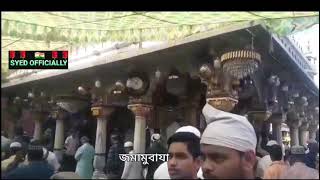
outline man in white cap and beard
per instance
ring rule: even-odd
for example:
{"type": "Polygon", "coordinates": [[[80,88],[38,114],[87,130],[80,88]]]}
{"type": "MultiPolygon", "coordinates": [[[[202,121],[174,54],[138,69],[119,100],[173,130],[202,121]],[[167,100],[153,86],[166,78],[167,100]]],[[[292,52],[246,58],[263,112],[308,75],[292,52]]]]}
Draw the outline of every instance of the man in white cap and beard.
{"type": "Polygon", "coordinates": [[[202,157],[202,169],[204,178],[213,179],[255,179],[255,170],[256,159],[255,152],[257,141],[254,129],[247,119],[243,116],[238,115],[221,111],[216,109],[207,103],[203,109],[203,114],[208,124],[202,135],[200,142],[202,157]]]}

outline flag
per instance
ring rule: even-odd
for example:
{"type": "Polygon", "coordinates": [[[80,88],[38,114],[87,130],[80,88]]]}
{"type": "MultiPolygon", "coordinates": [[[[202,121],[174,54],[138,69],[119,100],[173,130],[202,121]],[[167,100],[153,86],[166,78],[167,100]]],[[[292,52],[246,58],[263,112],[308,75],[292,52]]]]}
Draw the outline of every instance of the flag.
{"type": "Polygon", "coordinates": [[[45,54],[42,52],[35,52],[35,59],[44,59],[45,58],[45,54]]]}
{"type": "Polygon", "coordinates": [[[14,59],[15,57],[15,51],[9,51],[9,55],[11,59],[14,59]]]}
{"type": "Polygon", "coordinates": [[[20,58],[24,59],[26,56],[26,51],[20,51],[20,58]]]}
{"type": "Polygon", "coordinates": [[[68,58],[68,51],[63,51],[63,58],[66,59],[68,58]]]}
{"type": "Polygon", "coordinates": [[[52,58],[54,59],[58,57],[58,52],[56,51],[52,51],[52,58]]]}

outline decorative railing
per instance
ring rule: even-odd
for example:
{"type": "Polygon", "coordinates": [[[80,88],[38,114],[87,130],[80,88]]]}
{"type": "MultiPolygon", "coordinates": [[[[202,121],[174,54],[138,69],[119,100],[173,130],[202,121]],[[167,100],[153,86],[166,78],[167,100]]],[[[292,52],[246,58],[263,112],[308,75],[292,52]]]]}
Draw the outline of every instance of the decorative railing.
{"type": "Polygon", "coordinates": [[[317,74],[317,73],[313,66],[308,59],[304,54],[302,51],[302,50],[297,44],[295,41],[287,37],[282,37],[276,36],[276,37],[281,43],[285,49],[289,54],[291,57],[291,58],[305,74],[313,80],[313,76],[317,74]]]}

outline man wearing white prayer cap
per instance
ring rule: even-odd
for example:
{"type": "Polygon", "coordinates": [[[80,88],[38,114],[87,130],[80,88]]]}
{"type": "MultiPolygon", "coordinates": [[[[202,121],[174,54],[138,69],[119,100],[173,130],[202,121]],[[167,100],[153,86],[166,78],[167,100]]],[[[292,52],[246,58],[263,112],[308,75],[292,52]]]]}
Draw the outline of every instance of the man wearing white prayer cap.
{"type": "Polygon", "coordinates": [[[202,135],[200,143],[202,156],[202,169],[204,178],[215,179],[251,179],[255,178],[254,171],[256,160],[255,152],[257,141],[254,129],[247,119],[243,116],[238,115],[221,111],[208,104],[206,104],[202,110],[208,124],[202,135]]]}
{"type": "MultiPolygon", "coordinates": [[[[162,163],[157,169],[154,174],[153,178],[156,179],[176,179],[174,178],[183,179],[190,179],[202,178],[202,172],[200,168],[197,164],[198,160],[198,158],[193,158],[191,154],[187,149],[187,147],[183,150],[183,154],[187,154],[191,157],[186,158],[186,160],[182,161],[177,159],[177,158],[172,159],[167,162],[162,163]],[[168,166],[171,166],[171,177],[168,170],[168,166]],[[173,163],[172,160],[173,160],[175,161],[173,163]],[[186,166],[188,167],[183,167],[186,166]]],[[[192,137],[196,139],[198,138],[198,142],[199,142],[200,136],[200,131],[196,128],[192,126],[183,126],[176,130],[175,134],[179,133],[179,136],[183,136],[186,134],[185,133],[192,136],[192,137]]],[[[183,146],[183,145],[179,143],[179,144],[183,146]]],[[[198,146],[199,152],[200,150],[198,146]]]]}
{"type": "MultiPolygon", "coordinates": [[[[256,177],[264,178],[262,177],[264,177],[264,173],[267,168],[272,164],[272,162],[271,158],[269,154],[266,155],[262,157],[262,158],[258,160],[256,171],[256,177]]],[[[277,141],[273,140],[271,140],[267,142],[266,147],[267,152],[269,153],[269,151],[270,147],[274,145],[278,145],[277,141]]]]}
{"type": "Polygon", "coordinates": [[[200,131],[195,128],[191,126],[182,127],[175,132],[168,140],[167,145],[168,143],[168,152],[169,156],[167,164],[169,173],[171,179],[197,179],[197,174],[199,170],[201,161],[200,160],[200,131]]]}

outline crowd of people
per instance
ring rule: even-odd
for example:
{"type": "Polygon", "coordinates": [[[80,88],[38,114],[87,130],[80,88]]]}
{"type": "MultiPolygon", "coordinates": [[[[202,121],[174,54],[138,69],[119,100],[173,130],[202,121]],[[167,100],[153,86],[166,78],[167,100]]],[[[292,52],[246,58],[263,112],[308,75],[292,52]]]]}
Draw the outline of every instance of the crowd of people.
{"type": "MultiPolygon", "coordinates": [[[[146,154],[161,154],[168,153],[168,161],[151,161],[146,165],[140,164],[142,168],[142,177],[146,179],[319,179],[319,142],[313,139],[309,139],[307,147],[301,146],[285,146],[271,139],[264,146],[265,153],[258,153],[259,145],[255,130],[246,117],[218,110],[206,103],[202,111],[206,121],[207,125],[202,134],[196,127],[188,126],[176,127],[171,136],[166,139],[167,146],[163,145],[163,137],[158,133],[152,133],[150,137],[151,143],[146,148],[146,154]]],[[[65,141],[65,150],[63,159],[60,163],[50,147],[48,141],[29,140],[23,136],[23,129],[17,129],[15,137],[11,140],[2,135],[3,149],[9,152],[2,156],[1,169],[3,178],[61,179],[65,178],[82,179],[91,179],[94,171],[93,162],[95,152],[94,147],[90,144],[90,140],[86,135],[79,138],[79,134],[74,128],[65,141]]],[[[110,138],[111,144],[106,159],[105,172],[108,178],[119,179],[132,179],[137,172],[137,162],[124,162],[119,159],[119,154],[134,154],[134,143],[129,140],[123,142],[119,133],[113,133],[110,138]]]]}

